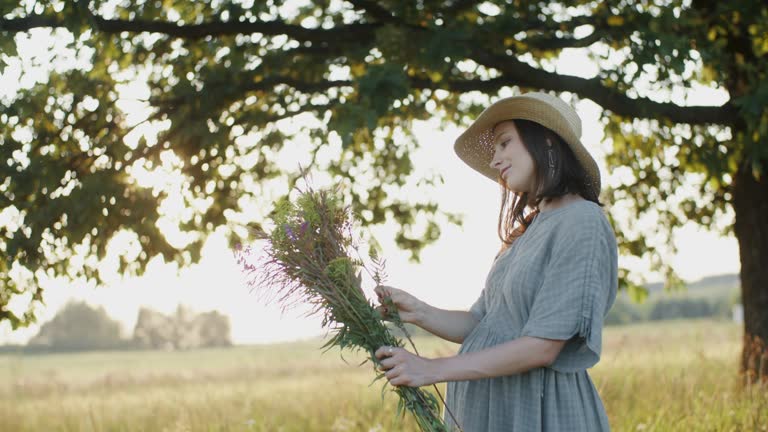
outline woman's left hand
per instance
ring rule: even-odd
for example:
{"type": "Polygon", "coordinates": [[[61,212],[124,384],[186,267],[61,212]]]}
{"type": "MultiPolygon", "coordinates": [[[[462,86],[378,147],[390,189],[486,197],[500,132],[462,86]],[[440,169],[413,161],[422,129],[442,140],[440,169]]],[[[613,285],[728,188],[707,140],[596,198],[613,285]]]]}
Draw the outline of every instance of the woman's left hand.
{"type": "Polygon", "coordinates": [[[385,374],[391,385],[398,386],[420,387],[438,382],[437,375],[437,365],[434,360],[421,357],[413,354],[402,348],[396,347],[382,346],[375,353],[376,358],[380,361],[381,365],[380,369],[387,371],[385,374]]]}

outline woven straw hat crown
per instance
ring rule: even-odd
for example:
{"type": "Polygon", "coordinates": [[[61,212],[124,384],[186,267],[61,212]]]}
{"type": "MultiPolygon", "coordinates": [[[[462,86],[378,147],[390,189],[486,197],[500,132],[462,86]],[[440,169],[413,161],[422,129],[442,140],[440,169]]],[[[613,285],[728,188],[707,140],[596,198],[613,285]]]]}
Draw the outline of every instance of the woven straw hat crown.
{"type": "Polygon", "coordinates": [[[482,112],[478,117],[457,139],[454,145],[454,150],[460,158],[472,168],[495,182],[498,178],[498,171],[492,168],[490,164],[494,154],[493,127],[501,121],[518,119],[533,121],[557,133],[569,147],[586,172],[589,185],[598,197],[601,189],[600,173],[597,164],[580,140],[582,129],[581,119],[573,108],[558,97],[539,92],[533,92],[498,100],[482,112]]]}

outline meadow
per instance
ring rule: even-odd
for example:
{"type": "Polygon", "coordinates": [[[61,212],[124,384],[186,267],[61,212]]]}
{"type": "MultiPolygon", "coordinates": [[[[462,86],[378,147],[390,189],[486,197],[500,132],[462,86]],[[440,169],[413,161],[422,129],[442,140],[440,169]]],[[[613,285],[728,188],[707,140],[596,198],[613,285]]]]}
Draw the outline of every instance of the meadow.
{"type": "MultiPolygon", "coordinates": [[[[7,354],[0,356],[0,431],[179,431],[416,431],[413,421],[395,417],[396,398],[387,389],[382,393],[383,381],[371,384],[373,373],[370,364],[358,365],[364,358],[358,353],[345,353],[343,359],[335,349],[322,354],[320,339],[290,343],[179,352],[138,351],[34,355],[7,354]]],[[[736,323],[697,320],[657,322],[605,328],[603,360],[589,372],[603,399],[613,431],[768,431],[768,388],[741,387],[737,367],[743,329],[736,323]]],[[[425,336],[414,339],[421,353],[429,356],[448,355],[456,351],[458,345],[425,336]]]]}

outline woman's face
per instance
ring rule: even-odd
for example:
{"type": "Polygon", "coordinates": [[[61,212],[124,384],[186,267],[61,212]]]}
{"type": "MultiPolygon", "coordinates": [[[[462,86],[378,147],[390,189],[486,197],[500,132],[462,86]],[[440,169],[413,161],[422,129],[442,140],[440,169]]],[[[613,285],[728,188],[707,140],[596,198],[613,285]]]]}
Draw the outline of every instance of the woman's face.
{"type": "Polygon", "coordinates": [[[493,130],[493,142],[495,151],[490,166],[500,172],[510,190],[517,193],[531,192],[535,177],[535,164],[530,154],[523,143],[513,121],[504,121],[497,124],[493,130]]]}

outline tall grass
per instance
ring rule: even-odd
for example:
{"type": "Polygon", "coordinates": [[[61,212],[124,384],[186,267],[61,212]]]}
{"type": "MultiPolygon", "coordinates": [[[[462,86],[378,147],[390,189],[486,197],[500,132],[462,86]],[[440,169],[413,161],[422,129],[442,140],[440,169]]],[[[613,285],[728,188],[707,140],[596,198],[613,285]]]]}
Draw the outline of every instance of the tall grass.
{"type": "MultiPolygon", "coordinates": [[[[409,415],[400,421],[393,417],[398,399],[391,391],[381,398],[381,383],[372,384],[369,366],[357,367],[364,355],[344,355],[350,364],[342,362],[337,351],[320,354],[321,340],[294,343],[182,352],[113,352],[32,356],[0,355],[0,431],[406,431],[419,430],[409,415]]],[[[678,321],[607,328],[604,332],[603,360],[590,372],[605,404],[613,431],[768,431],[768,388],[740,388],[737,367],[742,332],[739,325],[704,321],[678,321]]],[[[456,352],[458,345],[423,336],[415,341],[425,355],[447,355],[456,352]]]]}

